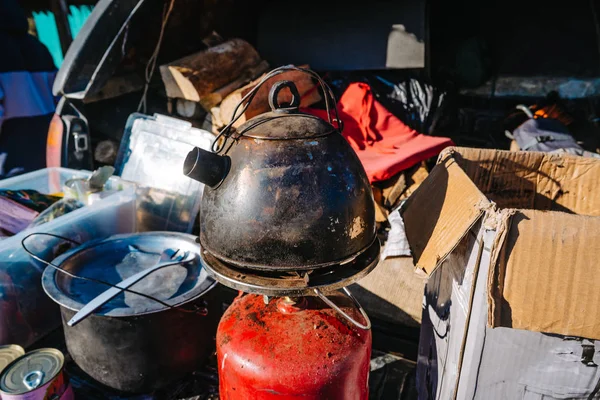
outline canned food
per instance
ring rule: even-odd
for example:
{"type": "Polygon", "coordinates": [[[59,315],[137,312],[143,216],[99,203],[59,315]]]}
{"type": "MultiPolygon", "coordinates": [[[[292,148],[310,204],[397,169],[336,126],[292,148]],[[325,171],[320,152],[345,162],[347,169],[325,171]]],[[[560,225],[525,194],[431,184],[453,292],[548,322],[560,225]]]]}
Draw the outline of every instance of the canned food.
{"type": "Polygon", "coordinates": [[[73,393],[63,369],[64,363],[64,355],[56,349],[45,348],[30,352],[12,361],[0,374],[0,397],[5,400],[73,400],[73,393]]]}
{"type": "Polygon", "coordinates": [[[5,345],[0,347],[0,375],[5,367],[13,361],[18,358],[24,355],[25,353],[24,349],[20,346],[16,345],[5,345]]]}

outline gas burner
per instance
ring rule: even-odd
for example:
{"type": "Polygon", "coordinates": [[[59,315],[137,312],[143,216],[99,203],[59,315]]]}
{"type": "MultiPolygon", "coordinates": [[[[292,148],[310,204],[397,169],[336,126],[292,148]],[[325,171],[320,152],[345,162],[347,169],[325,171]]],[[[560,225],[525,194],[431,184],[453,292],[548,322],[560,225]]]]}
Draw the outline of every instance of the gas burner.
{"type": "Polygon", "coordinates": [[[379,262],[380,250],[380,243],[377,238],[368,249],[352,260],[342,264],[336,264],[331,266],[309,271],[262,271],[246,269],[221,261],[205,249],[201,249],[201,260],[208,273],[225,286],[248,293],[259,294],[276,297],[289,296],[295,297],[300,296],[314,296],[323,291],[327,292],[343,288],[361,279],[374,269],[379,262]]]}

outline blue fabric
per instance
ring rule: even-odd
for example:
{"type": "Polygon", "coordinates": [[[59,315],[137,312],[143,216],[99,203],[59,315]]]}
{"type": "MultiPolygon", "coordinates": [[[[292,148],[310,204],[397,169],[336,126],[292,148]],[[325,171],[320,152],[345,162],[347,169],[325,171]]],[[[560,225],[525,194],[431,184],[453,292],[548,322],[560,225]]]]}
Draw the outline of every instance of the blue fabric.
{"type": "Polygon", "coordinates": [[[53,13],[46,11],[41,12],[34,12],[33,15],[36,27],[38,39],[47,47],[53,59],[56,68],[59,68],[63,60],[63,56],[56,23],[53,13]]]}
{"type": "MultiPolygon", "coordinates": [[[[55,109],[55,101],[51,90],[56,71],[52,57],[47,47],[34,37],[28,34],[27,20],[23,11],[19,6],[17,0],[0,0],[0,153],[7,153],[3,156],[5,171],[17,169],[28,171],[45,167],[46,138],[51,118],[55,109]]],[[[47,20],[48,15],[41,15],[42,21],[47,20]]]]}
{"type": "Polygon", "coordinates": [[[79,6],[71,5],[69,8],[68,20],[73,40],[81,29],[84,24],[91,13],[93,8],[89,5],[85,5],[79,6]]]}
{"type": "MultiPolygon", "coordinates": [[[[46,11],[41,12],[34,12],[33,17],[35,22],[39,40],[48,48],[54,61],[55,66],[59,68],[63,61],[64,57],[62,51],[56,21],[52,12],[46,11]]],[[[92,7],[87,5],[77,6],[72,5],[69,7],[68,22],[73,40],[79,32],[92,11],[92,7]]]]}
{"type": "Polygon", "coordinates": [[[0,72],[0,129],[3,121],[12,118],[31,117],[53,113],[55,109],[55,99],[52,93],[52,87],[56,73],[55,71],[40,71],[36,72],[24,71],[15,71],[11,72],[0,72]]]}
{"type": "Polygon", "coordinates": [[[28,34],[27,28],[23,29],[19,21],[26,21],[25,14],[15,1],[5,0],[0,0],[0,54],[3,54],[0,58],[0,127],[2,134],[6,134],[2,126],[5,121],[14,118],[24,118],[52,114],[55,108],[55,99],[51,91],[56,71],[47,48],[34,37],[28,34]]]}

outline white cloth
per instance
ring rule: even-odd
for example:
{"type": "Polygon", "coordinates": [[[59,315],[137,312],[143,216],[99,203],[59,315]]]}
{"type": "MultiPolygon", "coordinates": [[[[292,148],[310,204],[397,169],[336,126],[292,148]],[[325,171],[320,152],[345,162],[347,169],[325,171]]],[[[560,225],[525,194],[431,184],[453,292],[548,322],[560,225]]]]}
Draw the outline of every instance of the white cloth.
{"type": "Polygon", "coordinates": [[[406,235],[404,223],[399,211],[399,207],[388,215],[388,220],[391,226],[382,254],[382,260],[391,257],[410,256],[411,254],[410,249],[406,235]]]}

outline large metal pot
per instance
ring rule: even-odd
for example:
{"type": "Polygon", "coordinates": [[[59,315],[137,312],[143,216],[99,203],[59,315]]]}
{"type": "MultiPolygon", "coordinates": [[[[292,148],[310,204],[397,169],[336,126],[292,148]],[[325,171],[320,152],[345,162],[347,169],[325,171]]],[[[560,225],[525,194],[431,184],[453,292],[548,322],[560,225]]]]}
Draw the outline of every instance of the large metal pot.
{"type": "MultiPolygon", "coordinates": [[[[68,351],[78,366],[93,378],[109,387],[128,392],[144,392],[159,388],[199,368],[213,349],[217,323],[222,313],[220,303],[214,299],[216,291],[212,290],[216,283],[201,267],[199,256],[185,265],[171,266],[158,271],[134,285],[131,289],[154,297],[165,304],[131,293],[122,293],[74,327],[67,326],[67,321],[90,300],[108,288],[98,283],[72,278],[50,267],[45,270],[42,279],[44,290],[60,306],[68,351]]],[[[160,257],[161,252],[168,248],[198,253],[195,237],[187,234],[153,232],[139,234],[117,235],[104,240],[87,243],[58,257],[53,264],[78,275],[106,281],[115,284],[139,271],[153,265],[160,257]]]]}
{"type": "MultiPolygon", "coordinates": [[[[344,263],[355,258],[375,243],[375,214],[372,192],[364,169],[355,153],[340,133],[342,127],[333,125],[335,118],[326,121],[299,111],[300,97],[294,84],[289,81],[279,81],[271,88],[269,100],[272,111],[251,119],[233,131],[232,127],[237,117],[221,132],[221,147],[208,152],[198,148],[189,153],[184,166],[185,174],[206,184],[202,202],[200,243],[203,249],[226,263],[257,270],[309,270],[344,263]],[[289,89],[293,95],[291,104],[282,106],[277,99],[282,89],[289,89]]],[[[240,109],[246,108],[262,84],[279,73],[292,69],[306,72],[318,80],[324,92],[328,111],[335,111],[335,102],[329,88],[314,72],[293,67],[282,67],[271,72],[240,104],[240,109]]]]}

